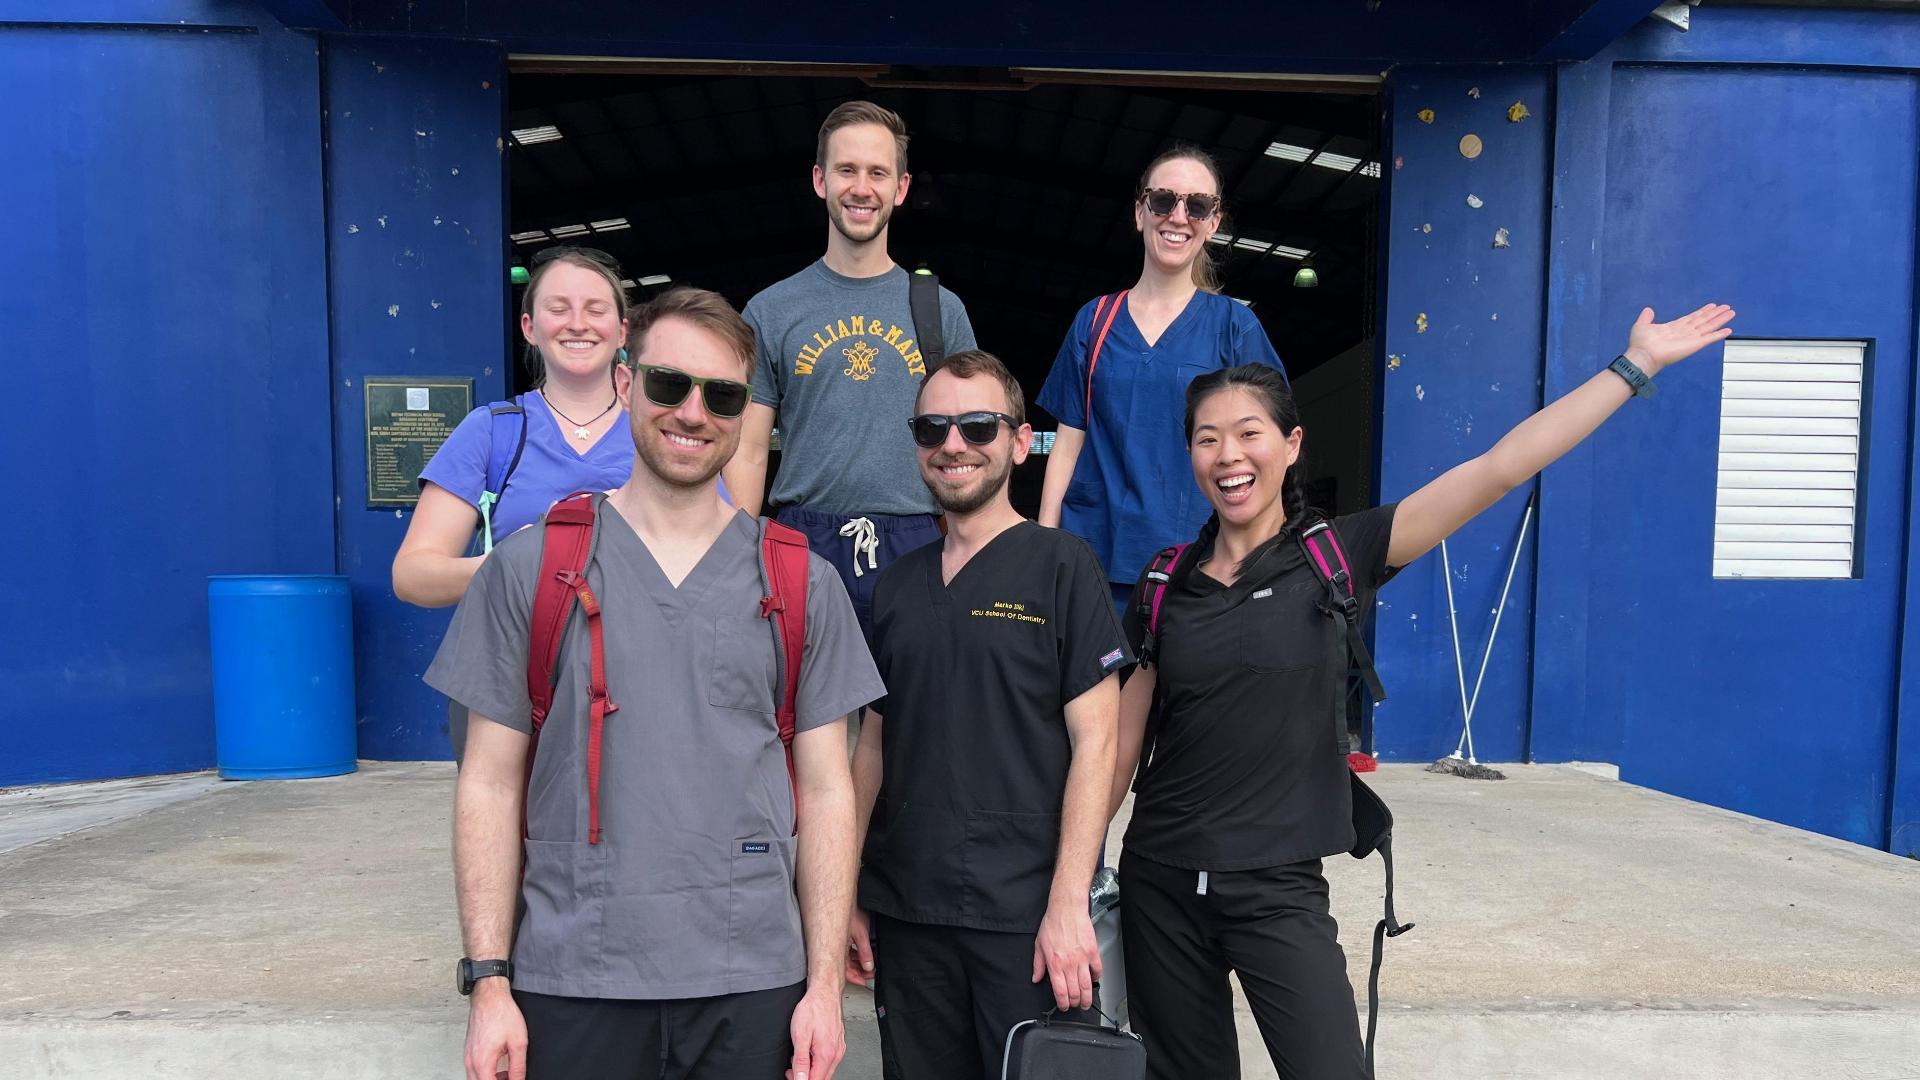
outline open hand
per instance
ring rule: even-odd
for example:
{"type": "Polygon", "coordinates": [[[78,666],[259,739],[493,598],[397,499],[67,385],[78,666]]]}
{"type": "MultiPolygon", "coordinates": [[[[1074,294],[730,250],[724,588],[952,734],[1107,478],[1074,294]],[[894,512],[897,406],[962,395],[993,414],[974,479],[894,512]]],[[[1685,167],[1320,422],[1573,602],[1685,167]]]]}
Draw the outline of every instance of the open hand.
{"type": "Polygon", "coordinates": [[[1711,343],[1723,340],[1732,334],[1729,324],[1737,313],[1725,304],[1707,304],[1689,314],[1665,323],[1654,323],[1655,314],[1651,308],[1644,308],[1631,329],[1626,355],[1651,376],[1663,369],[1686,358],[1711,343]]]}

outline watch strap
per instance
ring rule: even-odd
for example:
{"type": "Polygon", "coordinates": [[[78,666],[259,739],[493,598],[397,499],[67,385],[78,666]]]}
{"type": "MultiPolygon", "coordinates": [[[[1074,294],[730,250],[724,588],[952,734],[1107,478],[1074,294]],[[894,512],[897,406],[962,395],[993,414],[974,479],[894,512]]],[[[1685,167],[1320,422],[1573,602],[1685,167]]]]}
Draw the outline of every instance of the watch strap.
{"type": "Polygon", "coordinates": [[[464,995],[471,995],[475,985],[480,979],[492,977],[505,977],[511,982],[513,972],[513,963],[505,959],[473,960],[469,958],[463,958],[459,966],[459,990],[464,995]]]}
{"type": "Polygon", "coordinates": [[[1626,381],[1634,395],[1643,398],[1652,398],[1657,392],[1657,388],[1648,374],[1623,353],[1612,361],[1608,368],[1626,381]]]}

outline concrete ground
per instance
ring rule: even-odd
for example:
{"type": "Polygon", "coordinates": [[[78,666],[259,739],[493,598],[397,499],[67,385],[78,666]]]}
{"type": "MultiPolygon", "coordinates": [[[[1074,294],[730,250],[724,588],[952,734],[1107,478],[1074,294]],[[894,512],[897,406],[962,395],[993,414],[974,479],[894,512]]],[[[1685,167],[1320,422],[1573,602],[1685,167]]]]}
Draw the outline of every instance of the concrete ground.
{"type": "MultiPolygon", "coordinates": [[[[1387,947],[1378,1067],[1381,1077],[1915,1078],[1920,1065],[1920,863],[1676,799],[1567,767],[1510,767],[1507,782],[1473,782],[1389,765],[1374,780],[1398,815],[1398,910],[1418,928],[1387,947]]],[[[367,764],[355,776],[290,782],[220,783],[204,775],[0,793],[0,1059],[11,1076],[223,1079],[457,1077],[465,1011],[451,984],[459,953],[448,858],[451,767],[438,764],[367,764]]],[[[1378,913],[1380,867],[1339,857],[1327,865],[1355,987],[1363,992],[1369,933],[1378,913]]],[[[860,1080],[879,1076],[869,997],[857,989],[847,995],[850,1055],[839,1076],[860,1080]]],[[[1247,1077],[1274,1075],[1246,1014],[1238,1024],[1247,1077]]]]}

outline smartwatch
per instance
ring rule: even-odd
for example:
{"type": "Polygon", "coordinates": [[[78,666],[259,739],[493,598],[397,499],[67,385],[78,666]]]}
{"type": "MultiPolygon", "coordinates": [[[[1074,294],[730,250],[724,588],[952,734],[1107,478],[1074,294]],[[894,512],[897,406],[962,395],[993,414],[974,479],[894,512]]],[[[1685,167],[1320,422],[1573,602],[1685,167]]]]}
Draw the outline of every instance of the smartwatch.
{"type": "Polygon", "coordinates": [[[1626,381],[1635,396],[1651,399],[1657,393],[1657,389],[1648,374],[1623,353],[1612,361],[1608,368],[1626,381]]]}
{"type": "Polygon", "coordinates": [[[470,958],[462,958],[457,965],[457,987],[460,994],[464,996],[471,995],[478,979],[492,977],[503,977],[511,981],[513,970],[513,966],[510,960],[500,959],[476,961],[470,958]]]}

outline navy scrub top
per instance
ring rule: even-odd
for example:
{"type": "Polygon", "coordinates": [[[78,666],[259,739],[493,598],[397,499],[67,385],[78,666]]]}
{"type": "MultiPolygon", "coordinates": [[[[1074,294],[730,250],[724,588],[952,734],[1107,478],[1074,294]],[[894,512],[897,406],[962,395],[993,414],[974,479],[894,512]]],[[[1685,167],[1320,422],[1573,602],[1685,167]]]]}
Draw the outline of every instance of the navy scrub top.
{"type": "Polygon", "coordinates": [[[1076,316],[1036,403],[1062,423],[1088,433],[1063,501],[1061,527],[1085,539],[1094,548],[1110,582],[1130,584],[1136,572],[1161,548],[1193,538],[1210,514],[1210,504],[1193,479],[1183,427],[1186,386],[1195,377],[1225,367],[1256,363],[1284,369],[1261,324],[1248,308],[1224,295],[1199,291],[1151,347],[1144,341],[1124,300],[1102,346],[1092,385],[1092,421],[1087,416],[1087,357],[1093,343],[1095,300],[1086,303],[1076,316]]]}

